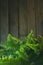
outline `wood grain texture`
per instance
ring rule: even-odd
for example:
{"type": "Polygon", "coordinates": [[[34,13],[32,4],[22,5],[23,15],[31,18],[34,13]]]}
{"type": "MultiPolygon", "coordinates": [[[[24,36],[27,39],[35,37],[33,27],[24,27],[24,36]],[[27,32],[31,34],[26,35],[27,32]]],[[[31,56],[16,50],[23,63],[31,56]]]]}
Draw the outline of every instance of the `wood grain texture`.
{"type": "Polygon", "coordinates": [[[35,5],[36,3],[36,21],[37,27],[36,25],[37,29],[37,37],[39,35],[43,35],[43,0],[36,0],[35,5]]]}
{"type": "Polygon", "coordinates": [[[0,41],[5,41],[8,33],[10,33],[16,37],[22,37],[27,36],[27,35],[32,29],[34,32],[35,36],[36,36],[40,35],[38,34],[43,35],[43,0],[0,0],[0,41]]]}
{"type": "Polygon", "coordinates": [[[1,0],[0,1],[0,43],[1,41],[1,0]]]}
{"type": "Polygon", "coordinates": [[[27,0],[27,3],[28,13],[27,17],[28,15],[28,33],[32,30],[33,30],[35,34],[35,9],[34,4],[34,0],[27,0]]]}
{"type": "Polygon", "coordinates": [[[9,22],[9,29],[10,31],[8,32],[15,36],[18,37],[18,1],[16,0],[9,0],[9,19],[10,17],[9,22]]]}
{"type": "Polygon", "coordinates": [[[22,36],[26,36],[28,33],[28,26],[27,21],[28,23],[27,18],[27,0],[20,0],[19,5],[19,32],[20,38],[22,36]]]}
{"type": "Polygon", "coordinates": [[[1,0],[1,41],[5,41],[6,39],[6,37],[8,33],[8,0],[1,0]]]}

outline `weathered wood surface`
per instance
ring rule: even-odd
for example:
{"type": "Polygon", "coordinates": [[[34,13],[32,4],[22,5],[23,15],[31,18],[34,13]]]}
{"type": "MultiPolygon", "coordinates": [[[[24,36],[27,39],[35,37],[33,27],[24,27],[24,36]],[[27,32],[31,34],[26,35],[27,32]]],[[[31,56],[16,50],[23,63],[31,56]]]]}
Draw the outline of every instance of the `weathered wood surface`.
{"type": "Polygon", "coordinates": [[[8,9],[9,13],[9,33],[10,33],[15,36],[18,37],[18,1],[16,0],[9,0],[9,11],[8,9]]]}
{"type": "Polygon", "coordinates": [[[0,42],[1,40],[1,0],[0,1],[0,42]]]}
{"type": "Polygon", "coordinates": [[[6,39],[6,37],[8,33],[8,0],[1,0],[1,41],[5,41],[6,39]]]}
{"type": "Polygon", "coordinates": [[[20,0],[19,4],[20,2],[19,7],[19,35],[22,36],[26,36],[28,33],[28,28],[27,24],[28,26],[27,15],[27,0],[20,0]]]}
{"type": "Polygon", "coordinates": [[[43,35],[43,0],[36,0],[35,5],[36,3],[36,21],[37,33],[37,37],[39,35],[43,35]]]}
{"type": "Polygon", "coordinates": [[[5,41],[8,33],[10,33],[15,36],[17,37],[26,36],[32,29],[34,32],[35,36],[38,36],[39,34],[43,35],[43,0],[0,0],[0,41],[5,41]]]}
{"type": "Polygon", "coordinates": [[[27,10],[28,8],[27,12],[28,11],[27,15],[28,19],[28,34],[32,29],[36,35],[35,30],[35,11],[34,0],[27,0],[27,10]]]}

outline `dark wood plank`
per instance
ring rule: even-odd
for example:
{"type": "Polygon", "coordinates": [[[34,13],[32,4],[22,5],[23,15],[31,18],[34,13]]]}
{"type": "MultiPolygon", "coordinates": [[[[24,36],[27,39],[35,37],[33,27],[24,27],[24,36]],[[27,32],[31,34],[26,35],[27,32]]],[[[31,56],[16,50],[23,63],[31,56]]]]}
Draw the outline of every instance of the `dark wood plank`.
{"type": "Polygon", "coordinates": [[[43,0],[36,0],[35,4],[36,2],[36,16],[37,28],[37,37],[39,35],[43,35],[43,0]]]}
{"type": "Polygon", "coordinates": [[[0,43],[1,41],[1,0],[0,1],[0,43]]]}
{"type": "Polygon", "coordinates": [[[20,0],[19,5],[19,35],[20,37],[25,36],[28,34],[28,27],[27,14],[27,0],[20,0]]]}
{"type": "Polygon", "coordinates": [[[9,0],[9,33],[10,33],[15,36],[18,37],[18,1],[16,0],[9,0]]]}
{"type": "Polygon", "coordinates": [[[8,33],[8,0],[1,0],[1,41],[5,41],[6,39],[6,37],[8,33]]]}
{"type": "Polygon", "coordinates": [[[28,15],[28,33],[32,30],[33,30],[35,34],[35,9],[34,4],[34,0],[27,0],[27,3],[28,13],[27,17],[28,15]]]}

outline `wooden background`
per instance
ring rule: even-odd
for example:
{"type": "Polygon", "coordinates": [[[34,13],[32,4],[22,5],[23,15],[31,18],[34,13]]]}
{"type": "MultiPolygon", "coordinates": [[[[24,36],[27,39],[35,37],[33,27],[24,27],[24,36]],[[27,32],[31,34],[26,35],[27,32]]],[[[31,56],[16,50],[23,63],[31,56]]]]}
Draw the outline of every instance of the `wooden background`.
{"type": "Polygon", "coordinates": [[[19,37],[24,36],[22,37],[26,36],[27,36],[27,35],[31,30],[31,28],[34,32],[35,36],[38,36],[39,34],[43,35],[43,0],[0,0],[0,41],[5,41],[8,34],[10,33],[16,37],[19,37]]]}

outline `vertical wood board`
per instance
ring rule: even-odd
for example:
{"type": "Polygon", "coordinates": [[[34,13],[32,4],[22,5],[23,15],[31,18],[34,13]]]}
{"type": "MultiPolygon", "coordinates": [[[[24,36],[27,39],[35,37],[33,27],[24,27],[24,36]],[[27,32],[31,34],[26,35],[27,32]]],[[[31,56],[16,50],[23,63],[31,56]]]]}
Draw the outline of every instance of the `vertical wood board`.
{"type": "Polygon", "coordinates": [[[9,0],[9,17],[10,17],[9,22],[10,26],[9,24],[10,29],[9,27],[10,30],[10,33],[15,36],[18,37],[18,1],[16,0],[9,0]]]}
{"type": "Polygon", "coordinates": [[[8,33],[8,0],[1,0],[1,41],[5,41],[8,33]]]}

